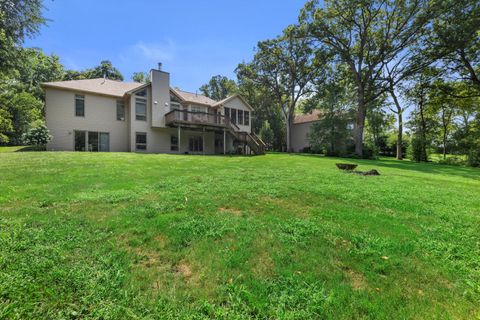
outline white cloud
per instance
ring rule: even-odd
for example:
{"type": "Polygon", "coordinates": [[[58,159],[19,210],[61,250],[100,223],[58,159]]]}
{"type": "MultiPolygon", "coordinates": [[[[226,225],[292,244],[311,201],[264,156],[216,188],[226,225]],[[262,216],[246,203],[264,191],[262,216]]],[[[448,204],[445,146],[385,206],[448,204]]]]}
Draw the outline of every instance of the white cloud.
{"type": "Polygon", "coordinates": [[[173,60],[176,48],[174,43],[170,39],[164,43],[146,43],[142,41],[137,42],[136,44],[130,47],[130,53],[138,59],[145,60],[151,62],[156,62],[169,61],[173,60]]]}

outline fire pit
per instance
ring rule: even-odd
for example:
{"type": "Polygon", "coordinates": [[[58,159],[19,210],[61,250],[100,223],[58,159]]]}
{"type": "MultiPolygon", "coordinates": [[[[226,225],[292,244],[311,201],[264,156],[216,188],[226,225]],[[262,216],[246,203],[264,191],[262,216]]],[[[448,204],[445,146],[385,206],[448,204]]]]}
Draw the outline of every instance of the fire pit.
{"type": "Polygon", "coordinates": [[[341,169],[342,170],[352,171],[353,170],[359,165],[355,164],[339,163],[336,163],[337,168],[341,169]]]}

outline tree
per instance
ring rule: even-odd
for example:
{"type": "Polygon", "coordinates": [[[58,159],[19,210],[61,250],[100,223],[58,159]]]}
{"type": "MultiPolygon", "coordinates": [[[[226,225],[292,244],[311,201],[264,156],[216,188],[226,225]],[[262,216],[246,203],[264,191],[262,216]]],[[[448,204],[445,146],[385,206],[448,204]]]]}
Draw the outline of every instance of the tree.
{"type": "Polygon", "coordinates": [[[13,125],[11,120],[10,115],[6,110],[0,109],[0,144],[6,144],[9,142],[9,138],[7,134],[5,134],[13,131],[13,125]]]}
{"type": "Polygon", "coordinates": [[[44,101],[44,92],[41,87],[42,82],[61,81],[64,76],[64,66],[59,62],[59,57],[53,54],[49,55],[44,54],[42,50],[37,48],[26,48],[19,51],[21,58],[15,69],[16,71],[13,78],[15,81],[17,89],[19,92],[23,91],[31,94],[38,99],[44,101]]]}
{"type": "Polygon", "coordinates": [[[271,147],[273,143],[274,135],[274,133],[269,124],[268,120],[265,120],[261,129],[259,133],[260,137],[267,146],[267,147],[271,147]]]}
{"type": "Polygon", "coordinates": [[[228,79],[226,76],[216,75],[211,78],[208,83],[201,86],[200,90],[202,94],[214,100],[219,101],[224,99],[233,94],[237,92],[238,90],[237,86],[234,80],[228,79]]]}
{"type": "Polygon", "coordinates": [[[107,79],[114,80],[118,80],[123,81],[124,79],[123,75],[120,72],[117,68],[113,67],[112,63],[108,60],[104,60],[100,62],[100,65],[91,69],[86,69],[88,70],[84,71],[86,79],[90,79],[106,77],[107,79]]]}
{"type": "Polygon", "coordinates": [[[444,70],[447,77],[455,76],[468,81],[480,91],[480,39],[479,35],[480,29],[480,2],[468,0],[444,0],[435,3],[438,14],[433,21],[431,31],[426,41],[426,50],[425,54],[441,59],[442,64],[441,66],[444,70]]]}
{"type": "Polygon", "coordinates": [[[27,37],[31,37],[37,34],[41,25],[47,21],[42,15],[43,4],[41,0],[20,0],[18,1],[4,0],[0,2],[0,72],[6,72],[14,67],[15,63],[19,58],[17,51],[19,47],[27,37]]]}
{"type": "Polygon", "coordinates": [[[144,83],[148,83],[150,82],[149,75],[145,72],[134,72],[132,76],[132,80],[135,82],[144,83]]]}
{"type": "Polygon", "coordinates": [[[26,145],[37,146],[37,147],[41,146],[45,146],[51,139],[52,138],[46,125],[42,123],[42,124],[39,125],[31,128],[23,135],[23,141],[26,145]]]}
{"type": "Polygon", "coordinates": [[[43,103],[31,94],[26,92],[9,91],[3,94],[0,94],[0,110],[4,109],[4,113],[7,112],[11,120],[12,130],[5,131],[1,133],[9,137],[9,142],[17,145],[22,143],[22,136],[29,128],[31,123],[42,118],[43,103]]]}
{"type": "Polygon", "coordinates": [[[248,78],[271,91],[272,95],[276,102],[281,108],[285,123],[287,151],[291,151],[291,128],[293,124],[296,106],[300,99],[311,92],[312,82],[316,77],[321,68],[325,56],[324,52],[318,51],[315,53],[307,38],[301,34],[301,30],[293,25],[284,30],[282,36],[272,40],[263,41],[258,43],[258,48],[253,60],[250,64],[240,64],[236,71],[242,76],[248,78]]]}
{"type": "Polygon", "coordinates": [[[308,138],[314,152],[322,152],[333,156],[344,155],[352,141],[352,136],[350,126],[353,122],[352,111],[351,96],[352,88],[351,82],[345,77],[344,66],[331,64],[329,68],[325,69],[323,81],[317,82],[314,89],[315,94],[305,101],[303,105],[303,111],[306,113],[316,110],[320,110],[319,120],[312,125],[308,138]]]}
{"type": "Polygon", "coordinates": [[[360,157],[363,153],[363,137],[368,104],[386,91],[387,86],[378,83],[381,79],[383,68],[407,53],[408,48],[415,43],[422,34],[422,30],[429,21],[428,0],[395,1],[373,0],[325,0],[322,7],[317,0],[310,0],[302,11],[300,19],[311,38],[318,43],[328,46],[335,54],[337,58],[348,65],[351,77],[356,86],[357,100],[357,113],[355,125],[355,151],[360,157]]]}
{"type": "Polygon", "coordinates": [[[434,134],[435,125],[436,121],[433,114],[429,108],[429,96],[428,94],[431,89],[433,81],[437,78],[439,71],[433,68],[428,68],[422,72],[409,78],[410,86],[405,91],[405,97],[414,105],[414,109],[411,114],[409,125],[413,133],[412,135],[411,146],[414,160],[419,161],[428,161],[428,148],[432,141],[432,137],[434,134]]]}
{"type": "Polygon", "coordinates": [[[245,68],[249,68],[249,66],[241,65],[242,67],[237,68],[237,80],[238,92],[247,100],[249,104],[255,107],[255,116],[251,118],[252,130],[255,132],[259,132],[267,120],[273,133],[273,139],[270,147],[274,150],[282,150],[282,148],[285,144],[285,128],[281,108],[270,90],[262,84],[252,80],[247,76],[251,73],[245,73],[245,68]]]}
{"type": "Polygon", "coordinates": [[[104,77],[111,80],[117,80],[122,81],[125,79],[121,73],[117,68],[113,67],[112,63],[108,60],[102,60],[100,65],[95,67],[84,70],[79,71],[73,70],[66,70],[63,77],[63,81],[72,80],[79,80],[100,78],[104,77]]]}

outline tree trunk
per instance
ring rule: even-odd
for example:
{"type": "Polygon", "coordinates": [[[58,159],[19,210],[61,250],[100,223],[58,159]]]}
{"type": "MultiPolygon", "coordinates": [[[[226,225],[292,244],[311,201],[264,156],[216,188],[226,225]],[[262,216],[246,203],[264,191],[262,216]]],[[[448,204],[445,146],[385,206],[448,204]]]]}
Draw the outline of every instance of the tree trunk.
{"type": "Polygon", "coordinates": [[[290,121],[291,120],[287,119],[286,124],[286,138],[287,148],[287,152],[291,152],[291,132],[290,121]]]}
{"type": "Polygon", "coordinates": [[[426,132],[427,128],[426,127],[426,123],[424,114],[423,97],[423,92],[421,99],[420,97],[419,108],[421,119],[421,126],[422,146],[422,159],[423,157],[427,163],[428,160],[426,146],[426,132]]]}
{"type": "Polygon", "coordinates": [[[398,127],[397,144],[396,159],[399,160],[403,160],[403,153],[402,149],[403,137],[403,112],[400,111],[398,114],[398,127]]]}
{"type": "Polygon", "coordinates": [[[366,116],[365,93],[364,88],[360,85],[358,89],[357,114],[356,125],[354,134],[355,152],[359,157],[363,156],[363,140],[364,128],[366,116]]]}
{"type": "Polygon", "coordinates": [[[402,160],[403,158],[402,148],[403,136],[403,110],[401,107],[397,97],[392,86],[394,85],[391,85],[390,91],[390,95],[391,95],[397,109],[396,113],[398,118],[398,130],[396,148],[396,159],[398,160],[402,160]]]}

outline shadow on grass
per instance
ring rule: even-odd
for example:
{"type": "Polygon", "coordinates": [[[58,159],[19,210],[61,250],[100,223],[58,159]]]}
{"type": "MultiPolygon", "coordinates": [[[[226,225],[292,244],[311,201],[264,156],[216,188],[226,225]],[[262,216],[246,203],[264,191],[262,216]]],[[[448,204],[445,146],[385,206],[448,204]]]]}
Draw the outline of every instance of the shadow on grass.
{"type": "Polygon", "coordinates": [[[24,146],[26,147],[22,147],[14,151],[15,152],[27,152],[42,151],[46,151],[46,148],[43,146],[24,146]]]}
{"type": "Polygon", "coordinates": [[[424,173],[458,176],[476,180],[480,180],[480,170],[476,168],[465,167],[434,163],[418,163],[406,160],[387,159],[373,160],[361,159],[347,158],[329,157],[322,155],[296,153],[298,154],[290,154],[293,156],[300,156],[337,160],[340,162],[356,163],[355,164],[398,169],[407,170],[411,170],[424,173]]]}

